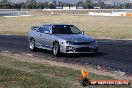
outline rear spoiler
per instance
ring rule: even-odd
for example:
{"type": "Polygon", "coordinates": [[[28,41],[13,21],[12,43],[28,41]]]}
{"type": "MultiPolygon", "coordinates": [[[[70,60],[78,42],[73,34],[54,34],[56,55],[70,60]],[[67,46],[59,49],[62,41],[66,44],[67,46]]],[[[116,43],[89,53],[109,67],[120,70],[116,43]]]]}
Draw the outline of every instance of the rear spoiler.
{"type": "Polygon", "coordinates": [[[32,29],[30,30],[36,30],[41,27],[37,26],[34,26],[30,28],[32,29]]]}

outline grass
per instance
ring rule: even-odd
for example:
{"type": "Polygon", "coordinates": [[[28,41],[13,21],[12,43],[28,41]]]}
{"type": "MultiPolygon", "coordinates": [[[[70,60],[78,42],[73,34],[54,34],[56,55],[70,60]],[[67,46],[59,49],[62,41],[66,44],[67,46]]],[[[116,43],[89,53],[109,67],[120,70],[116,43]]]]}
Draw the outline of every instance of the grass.
{"type": "Polygon", "coordinates": [[[44,15],[46,16],[38,16],[24,17],[10,18],[0,17],[0,34],[10,34],[25,35],[29,30],[31,26],[44,24],[47,23],[64,23],[73,24],[75,25],[82,30],[84,30],[86,34],[96,37],[101,37],[116,38],[120,39],[125,38],[132,38],[132,24],[131,26],[132,21],[131,17],[109,17],[91,16],[58,16],[44,15]]]}
{"type": "Polygon", "coordinates": [[[6,88],[38,88],[69,88],[76,87],[78,86],[73,84],[75,83],[73,83],[75,79],[74,76],[76,77],[77,76],[76,71],[69,69],[56,67],[52,67],[48,65],[35,64],[31,64],[26,62],[21,62],[11,58],[3,57],[1,55],[0,60],[0,86],[6,88]],[[68,73],[69,74],[64,74],[64,73],[68,73]]]}
{"type": "MultiPolygon", "coordinates": [[[[11,58],[3,56],[0,56],[0,88],[82,88],[82,87],[79,82],[78,78],[82,77],[81,76],[81,72],[76,70],[63,67],[51,66],[47,64],[40,64],[24,62],[11,58]]],[[[88,86],[91,88],[130,88],[130,86],[96,86],[88,86]]],[[[112,79],[111,77],[95,75],[95,74],[90,73],[90,79],[112,79]]]]}

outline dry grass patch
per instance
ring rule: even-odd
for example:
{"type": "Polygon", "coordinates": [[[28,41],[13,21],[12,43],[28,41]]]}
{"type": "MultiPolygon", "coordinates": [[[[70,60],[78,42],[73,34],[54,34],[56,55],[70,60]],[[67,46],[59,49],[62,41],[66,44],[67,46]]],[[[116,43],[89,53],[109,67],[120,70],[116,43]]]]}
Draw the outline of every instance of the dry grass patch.
{"type": "Polygon", "coordinates": [[[131,17],[104,17],[86,16],[58,16],[46,15],[44,16],[38,16],[24,17],[10,18],[0,17],[0,34],[26,34],[29,30],[30,27],[35,25],[39,25],[47,23],[64,23],[73,24],[79,27],[80,29],[85,31],[87,35],[88,34],[91,35],[95,37],[99,37],[120,38],[132,38],[132,24],[131,26],[132,21],[131,17]]]}

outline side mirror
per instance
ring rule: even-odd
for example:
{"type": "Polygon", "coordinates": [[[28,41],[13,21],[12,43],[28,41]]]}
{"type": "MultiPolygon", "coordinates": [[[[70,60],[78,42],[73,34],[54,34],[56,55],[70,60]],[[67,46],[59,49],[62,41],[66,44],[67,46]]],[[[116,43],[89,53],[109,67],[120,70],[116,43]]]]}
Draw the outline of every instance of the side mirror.
{"type": "Polygon", "coordinates": [[[50,31],[46,31],[43,33],[47,34],[50,34],[50,31]]]}
{"type": "Polygon", "coordinates": [[[84,35],[84,31],[82,31],[83,36],[84,35]]]}

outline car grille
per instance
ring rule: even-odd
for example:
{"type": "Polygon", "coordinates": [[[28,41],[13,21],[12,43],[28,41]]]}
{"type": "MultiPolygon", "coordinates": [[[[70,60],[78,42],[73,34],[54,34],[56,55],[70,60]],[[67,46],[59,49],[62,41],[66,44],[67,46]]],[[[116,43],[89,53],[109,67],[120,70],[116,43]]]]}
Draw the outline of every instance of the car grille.
{"type": "Polygon", "coordinates": [[[92,42],[73,42],[73,45],[88,45],[92,42]]]}
{"type": "Polygon", "coordinates": [[[76,48],[76,52],[92,52],[93,50],[93,49],[85,47],[81,47],[83,48],[76,48]]]}

